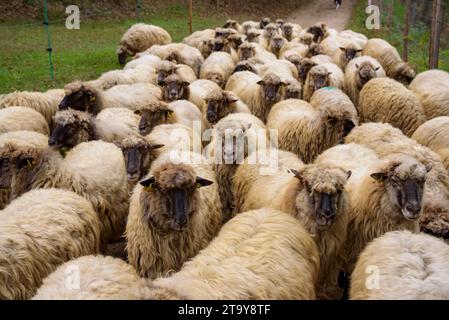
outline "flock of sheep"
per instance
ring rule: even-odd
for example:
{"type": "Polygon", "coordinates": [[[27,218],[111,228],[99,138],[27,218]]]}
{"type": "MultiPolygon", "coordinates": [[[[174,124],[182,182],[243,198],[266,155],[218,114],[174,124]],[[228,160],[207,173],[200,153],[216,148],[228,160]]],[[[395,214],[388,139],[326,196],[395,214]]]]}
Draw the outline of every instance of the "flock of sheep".
{"type": "Polygon", "coordinates": [[[0,97],[0,299],[342,299],[449,299],[449,246],[442,239],[449,239],[449,73],[433,69],[417,75],[392,46],[382,39],[371,39],[349,30],[338,32],[322,23],[304,28],[297,24],[263,18],[260,22],[228,20],[222,28],[197,31],[175,44],[164,29],[153,25],[135,24],[123,35],[117,53],[123,69],[110,71],[91,81],[77,81],[47,92],[13,92],[0,97]],[[172,161],[175,153],[181,161],[172,161]]]}

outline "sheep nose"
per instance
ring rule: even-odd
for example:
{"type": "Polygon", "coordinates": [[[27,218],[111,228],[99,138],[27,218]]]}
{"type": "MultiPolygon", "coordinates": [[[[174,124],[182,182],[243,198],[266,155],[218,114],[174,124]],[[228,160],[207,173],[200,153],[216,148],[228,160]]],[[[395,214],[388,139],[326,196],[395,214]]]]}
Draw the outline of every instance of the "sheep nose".
{"type": "Polygon", "coordinates": [[[52,147],[53,146],[57,145],[55,144],[57,143],[55,138],[54,137],[50,137],[48,141],[48,145],[52,147]]]}
{"type": "Polygon", "coordinates": [[[411,215],[416,216],[420,214],[421,210],[420,206],[416,203],[414,203],[406,205],[406,209],[411,215]]]}

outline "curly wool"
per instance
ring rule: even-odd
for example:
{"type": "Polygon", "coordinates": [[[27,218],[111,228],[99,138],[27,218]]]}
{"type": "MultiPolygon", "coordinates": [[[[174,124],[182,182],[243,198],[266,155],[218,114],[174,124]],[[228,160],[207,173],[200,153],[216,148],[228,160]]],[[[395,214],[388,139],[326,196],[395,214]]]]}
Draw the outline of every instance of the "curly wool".
{"type": "Polygon", "coordinates": [[[303,99],[309,102],[315,92],[314,78],[318,76],[326,77],[327,79],[326,86],[330,87],[334,87],[339,89],[343,89],[344,85],[344,73],[336,64],[332,63],[324,63],[315,66],[311,68],[307,75],[304,86],[304,94],[303,99]]]}
{"type": "Polygon", "coordinates": [[[45,277],[55,270],[60,264],[80,256],[98,253],[100,241],[100,227],[97,215],[88,201],[72,192],[56,189],[42,189],[30,191],[15,200],[0,213],[0,271],[0,299],[28,299],[33,296],[45,277]]]}
{"type": "Polygon", "coordinates": [[[226,84],[235,67],[236,64],[229,53],[223,52],[212,52],[204,62],[201,67],[200,78],[209,80],[213,81],[223,88],[226,84]]]}
{"type": "Polygon", "coordinates": [[[150,25],[142,23],[137,23],[130,27],[121,38],[117,51],[117,53],[126,53],[131,56],[134,56],[136,53],[144,51],[154,45],[162,45],[170,43],[172,40],[170,35],[167,31],[160,27],[154,25],[150,25]]]}
{"type": "Polygon", "coordinates": [[[48,136],[50,131],[48,123],[42,114],[38,112],[31,108],[25,107],[18,106],[14,107],[8,107],[0,110],[0,133],[23,130],[21,131],[34,131],[48,136]]]}

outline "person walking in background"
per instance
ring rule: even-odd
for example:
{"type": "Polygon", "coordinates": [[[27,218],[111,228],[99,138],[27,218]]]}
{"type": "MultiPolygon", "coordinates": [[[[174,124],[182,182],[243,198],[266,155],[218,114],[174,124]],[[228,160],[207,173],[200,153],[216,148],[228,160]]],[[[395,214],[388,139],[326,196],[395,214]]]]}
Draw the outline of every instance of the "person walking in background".
{"type": "Polygon", "coordinates": [[[342,0],[335,0],[336,8],[337,11],[340,7],[342,3],[342,0]]]}

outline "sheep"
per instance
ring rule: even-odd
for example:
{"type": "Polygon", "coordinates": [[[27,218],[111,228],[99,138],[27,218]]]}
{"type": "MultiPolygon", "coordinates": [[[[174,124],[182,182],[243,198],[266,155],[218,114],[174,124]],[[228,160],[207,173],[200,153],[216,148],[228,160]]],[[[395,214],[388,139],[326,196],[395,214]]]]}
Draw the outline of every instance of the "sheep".
{"type": "Polygon", "coordinates": [[[289,61],[296,67],[298,75],[298,80],[302,86],[303,86],[306,80],[308,74],[311,69],[318,64],[311,59],[309,58],[303,58],[297,55],[291,55],[285,58],[289,61]]]}
{"type": "Polygon", "coordinates": [[[355,32],[351,30],[345,30],[338,33],[338,36],[344,39],[350,40],[357,43],[362,49],[365,47],[368,41],[368,38],[363,34],[355,32]]]}
{"type": "Polygon", "coordinates": [[[250,43],[259,43],[260,41],[260,37],[262,33],[263,32],[259,29],[251,29],[247,32],[246,37],[246,41],[250,43]]]}
{"type": "Polygon", "coordinates": [[[162,60],[157,56],[151,54],[147,54],[140,57],[136,58],[135,58],[127,63],[123,68],[123,70],[138,68],[142,66],[145,66],[155,68],[160,64],[162,60]]]}
{"type": "Polygon", "coordinates": [[[116,144],[122,150],[125,161],[126,170],[129,181],[131,185],[136,183],[138,179],[142,178],[147,172],[154,160],[160,155],[167,152],[179,150],[183,151],[196,150],[201,151],[201,143],[197,147],[193,142],[194,131],[190,128],[178,123],[172,124],[164,124],[155,126],[151,132],[147,136],[135,135],[131,135],[116,144]]]}
{"type": "Polygon", "coordinates": [[[65,148],[70,149],[81,143],[94,140],[100,140],[111,143],[122,140],[129,135],[138,133],[139,120],[139,116],[129,109],[123,108],[105,108],[95,117],[86,112],[69,109],[71,110],[58,111],[54,117],[54,128],[48,140],[48,145],[55,148],[65,148]]]}
{"type": "Polygon", "coordinates": [[[246,212],[240,214],[224,225],[217,237],[193,259],[185,263],[182,270],[170,277],[156,279],[152,284],[152,293],[154,298],[161,299],[223,299],[227,300],[286,299],[315,299],[315,285],[319,270],[319,260],[317,248],[313,241],[298,221],[285,213],[267,208],[246,212]]]}
{"type": "Polygon", "coordinates": [[[248,71],[258,74],[258,68],[264,65],[256,60],[257,59],[251,58],[250,59],[241,61],[237,63],[235,68],[233,71],[233,73],[244,71],[248,71]]]}
{"type": "Polygon", "coordinates": [[[148,53],[156,55],[165,60],[174,61],[178,64],[183,64],[187,65],[193,69],[197,77],[199,77],[200,70],[201,66],[204,61],[204,58],[202,54],[198,49],[182,43],[173,43],[166,45],[156,45],[146,51],[148,53]]]}
{"type": "Polygon", "coordinates": [[[314,93],[319,89],[325,87],[334,87],[339,89],[343,89],[344,83],[344,74],[340,68],[336,65],[332,63],[326,63],[324,64],[317,65],[311,68],[307,75],[304,86],[303,91],[304,97],[303,95],[304,100],[309,101],[314,93]]]}
{"type": "Polygon", "coordinates": [[[235,30],[236,29],[230,28],[222,28],[218,27],[220,28],[215,28],[215,39],[219,39],[228,40],[231,35],[237,35],[240,33],[235,30]]]}
{"type": "Polygon", "coordinates": [[[72,192],[56,189],[42,189],[30,191],[16,199],[0,212],[0,266],[0,299],[28,299],[33,296],[45,277],[55,270],[60,264],[80,256],[98,253],[100,240],[100,227],[97,215],[88,201],[72,192]]]}
{"type": "Polygon", "coordinates": [[[449,299],[449,246],[440,240],[424,234],[414,234],[408,231],[394,231],[386,234],[370,243],[361,254],[351,277],[351,283],[350,296],[352,300],[433,300],[438,299],[445,300],[449,299]],[[377,279],[373,278],[374,265],[377,279]]]}
{"type": "Polygon", "coordinates": [[[223,28],[230,28],[234,29],[239,33],[243,33],[243,28],[237,21],[230,19],[229,18],[223,26],[223,28]]]}
{"type": "Polygon", "coordinates": [[[285,85],[277,75],[270,73],[267,74],[262,78],[248,71],[243,71],[234,74],[230,77],[224,90],[231,91],[239,97],[249,108],[252,114],[256,116],[265,123],[269,112],[272,106],[276,103],[284,99],[285,94],[283,88],[285,85]]]}
{"type": "Polygon", "coordinates": [[[263,48],[262,46],[257,43],[248,42],[244,42],[239,46],[237,54],[238,54],[238,58],[240,61],[245,60],[249,60],[247,59],[253,58],[259,62],[260,63],[265,63],[273,61],[277,59],[275,55],[272,53],[263,48]]]}
{"type": "Polygon", "coordinates": [[[148,174],[134,189],[131,199],[128,220],[126,227],[126,234],[129,263],[135,267],[140,276],[151,278],[163,275],[170,271],[178,271],[184,262],[194,256],[209,243],[219,230],[222,218],[218,190],[212,168],[201,155],[188,152],[179,152],[175,163],[171,152],[160,155],[153,163],[148,174]]]}
{"type": "Polygon", "coordinates": [[[298,41],[291,41],[281,47],[278,57],[281,59],[283,58],[285,59],[289,57],[289,56],[296,55],[302,58],[307,56],[309,52],[309,46],[302,43],[298,41]]]}
{"type": "Polygon", "coordinates": [[[402,130],[405,135],[411,136],[418,127],[426,121],[426,117],[424,111],[420,102],[416,96],[402,84],[390,78],[375,78],[366,83],[360,92],[358,109],[361,122],[384,122],[389,123],[402,130]]]}
{"type": "Polygon", "coordinates": [[[268,50],[269,51],[273,53],[278,58],[280,58],[280,53],[282,49],[288,42],[287,38],[286,40],[282,35],[276,35],[272,37],[271,37],[269,41],[268,50]]]}
{"type": "Polygon", "coordinates": [[[34,92],[24,91],[20,92],[18,91],[11,93],[5,95],[0,97],[0,109],[13,106],[21,106],[31,108],[42,114],[50,126],[52,118],[54,114],[58,109],[59,102],[63,99],[64,95],[64,89],[51,89],[45,92],[34,92]]]}
{"type": "Polygon", "coordinates": [[[210,52],[207,52],[205,45],[206,44],[211,40],[215,39],[215,30],[213,29],[203,29],[205,30],[196,31],[189,35],[184,38],[183,37],[182,43],[188,45],[197,49],[200,51],[204,58],[207,58],[210,52]]]}
{"type": "Polygon", "coordinates": [[[200,134],[205,125],[202,122],[202,116],[201,112],[196,105],[186,100],[177,100],[167,104],[167,103],[161,101],[151,102],[143,106],[138,110],[136,112],[140,117],[138,126],[140,134],[145,135],[149,134],[153,129],[155,127],[161,124],[166,124],[179,123],[188,127],[194,130],[194,124],[201,124],[200,134]]]}
{"type": "Polygon", "coordinates": [[[410,84],[409,89],[415,93],[421,102],[426,116],[430,119],[441,116],[449,116],[449,73],[439,70],[428,70],[417,75],[410,84]]]}
{"type": "Polygon", "coordinates": [[[298,72],[294,64],[287,60],[277,60],[265,64],[257,68],[257,72],[260,77],[264,78],[266,75],[271,74],[278,76],[282,81],[286,85],[284,86],[285,92],[285,99],[292,98],[300,98],[302,93],[302,88],[301,84],[297,81],[298,77],[298,72]]]}
{"type": "Polygon", "coordinates": [[[233,59],[229,53],[223,52],[213,52],[204,62],[201,67],[200,78],[210,80],[216,83],[223,88],[233,71],[236,65],[233,59]]]}
{"type": "Polygon", "coordinates": [[[364,145],[375,151],[382,158],[396,154],[415,157],[422,164],[433,169],[428,174],[426,180],[423,201],[423,210],[420,225],[421,230],[435,235],[441,237],[446,237],[449,232],[449,176],[447,171],[442,164],[437,154],[413,140],[405,136],[399,129],[395,128],[388,124],[376,123],[366,123],[354,129],[345,139],[345,143],[359,143],[364,145]]]}
{"type": "Polygon", "coordinates": [[[142,23],[137,23],[132,26],[125,32],[120,41],[117,51],[118,59],[120,64],[123,65],[125,64],[127,56],[134,56],[136,53],[144,51],[154,45],[163,45],[171,43],[172,39],[170,35],[167,31],[160,27],[154,25],[150,25],[142,23]]]}
{"type": "Polygon", "coordinates": [[[429,148],[435,152],[440,155],[442,162],[447,170],[449,171],[449,139],[448,141],[449,133],[449,117],[438,117],[430,120],[421,125],[412,135],[412,139],[416,140],[419,143],[429,148]]]}
{"type": "MultiPolygon", "coordinates": [[[[232,49],[236,52],[237,52],[239,46],[245,41],[247,41],[247,37],[243,35],[239,34],[233,34],[228,37],[228,40],[230,44],[232,49]]],[[[235,60],[235,56],[234,54],[234,58],[235,60]]]]}
{"type": "Polygon", "coordinates": [[[301,30],[302,32],[302,27],[298,24],[287,22],[288,23],[284,23],[281,29],[282,29],[282,35],[289,41],[293,40],[294,38],[298,38],[300,35],[301,30]]]}
{"type": "Polygon", "coordinates": [[[157,81],[158,85],[162,85],[166,77],[172,74],[176,74],[180,76],[182,80],[190,83],[198,79],[197,78],[193,70],[189,66],[181,64],[176,64],[170,61],[163,60],[156,68],[157,76],[157,81]]]}
{"type": "Polygon", "coordinates": [[[410,65],[403,61],[399,54],[397,50],[385,40],[376,38],[373,38],[368,40],[363,50],[363,55],[367,55],[373,57],[379,61],[386,72],[387,76],[396,80],[407,86],[413,80],[417,73],[410,67],[410,65]]]}
{"type": "Polygon", "coordinates": [[[341,257],[346,235],[347,220],[346,205],[347,201],[344,189],[345,184],[351,172],[343,170],[338,166],[316,164],[304,165],[300,159],[294,154],[280,150],[275,158],[264,155],[259,152],[257,165],[242,163],[238,168],[234,176],[233,189],[236,195],[236,212],[242,212],[263,207],[270,207],[285,212],[298,219],[314,240],[320,253],[320,272],[317,284],[317,297],[322,298],[337,298],[340,293],[337,286],[338,274],[343,262],[341,257]],[[274,160],[279,164],[274,171],[263,174],[259,162],[265,165],[274,160]]]}
{"type": "Polygon", "coordinates": [[[96,88],[90,84],[85,82],[75,81],[65,86],[65,96],[59,105],[59,110],[65,110],[69,108],[81,111],[86,111],[96,116],[103,108],[118,107],[128,108],[135,111],[139,105],[152,100],[158,100],[162,99],[162,92],[159,87],[151,84],[138,83],[129,85],[117,85],[110,89],[103,91],[96,88]]]}
{"type": "Polygon", "coordinates": [[[38,112],[31,108],[25,107],[17,106],[15,107],[8,107],[0,110],[0,133],[4,133],[12,131],[22,130],[29,131],[34,131],[42,134],[49,135],[49,127],[48,123],[42,114],[38,112]]]}
{"type": "Polygon", "coordinates": [[[356,107],[358,109],[359,99],[359,95],[360,91],[367,82],[374,78],[381,77],[386,77],[385,71],[377,60],[369,56],[361,56],[350,61],[346,67],[345,71],[344,82],[344,90],[348,95],[351,99],[356,107]]]}
{"type": "Polygon", "coordinates": [[[246,34],[247,34],[249,30],[256,30],[261,29],[260,24],[260,22],[252,21],[246,21],[241,24],[243,29],[241,33],[246,34]]]}
{"type": "Polygon", "coordinates": [[[348,181],[345,188],[348,195],[348,230],[345,248],[345,265],[344,269],[349,275],[352,271],[357,257],[369,241],[389,231],[402,229],[417,232],[419,228],[418,219],[421,213],[425,179],[432,167],[423,165],[414,158],[408,155],[393,154],[382,159],[378,158],[374,152],[360,145],[350,144],[342,146],[338,146],[324,152],[317,161],[322,164],[322,158],[339,162],[342,167],[354,173],[348,181]]]}
{"type": "Polygon", "coordinates": [[[232,113],[223,118],[214,125],[211,136],[210,143],[206,146],[205,153],[213,159],[213,165],[216,176],[221,201],[223,216],[223,222],[228,221],[231,217],[233,210],[233,194],[231,188],[232,180],[236,169],[251,152],[258,148],[267,144],[265,130],[265,126],[259,118],[247,113],[232,113]]]}
{"type": "Polygon", "coordinates": [[[324,88],[317,91],[313,96],[310,104],[304,101],[296,99],[291,99],[280,102],[274,105],[268,117],[267,124],[267,128],[278,130],[279,147],[283,149],[297,154],[304,162],[308,163],[312,162],[321,152],[341,142],[348,133],[358,124],[357,113],[351,101],[341,90],[333,88],[324,88]]]}
{"type": "Polygon", "coordinates": [[[58,152],[51,149],[32,146],[18,146],[12,156],[18,159],[14,165],[11,187],[11,198],[14,199],[31,189],[44,188],[58,188],[71,190],[89,200],[96,211],[102,226],[101,233],[101,248],[103,253],[108,241],[114,242],[120,238],[124,230],[128,204],[128,191],[124,159],[121,150],[113,144],[100,141],[91,141],[77,145],[63,158],[58,152]]]}
{"type": "Polygon", "coordinates": [[[309,27],[306,31],[307,32],[313,35],[313,42],[318,43],[322,42],[328,35],[329,29],[327,25],[326,24],[322,22],[319,22],[309,27]]]}
{"type": "Polygon", "coordinates": [[[59,267],[45,279],[35,295],[32,299],[35,300],[137,300],[148,299],[151,295],[147,281],[139,276],[134,268],[122,260],[106,256],[96,255],[88,255],[67,262],[59,267]],[[67,271],[75,270],[79,276],[79,286],[73,287],[67,286],[67,271]]]}
{"type": "Polygon", "coordinates": [[[325,54],[333,58],[333,62],[339,66],[344,71],[346,67],[351,60],[360,56],[363,50],[361,46],[356,42],[336,36],[334,37],[328,37],[321,42],[321,45],[325,54]]]}
{"type": "Polygon", "coordinates": [[[141,66],[124,70],[114,70],[103,73],[98,79],[89,81],[88,83],[100,90],[106,90],[111,88],[117,85],[126,84],[143,83],[147,83],[156,84],[157,79],[156,75],[156,71],[153,67],[145,66],[141,65],[141,66]]]}

